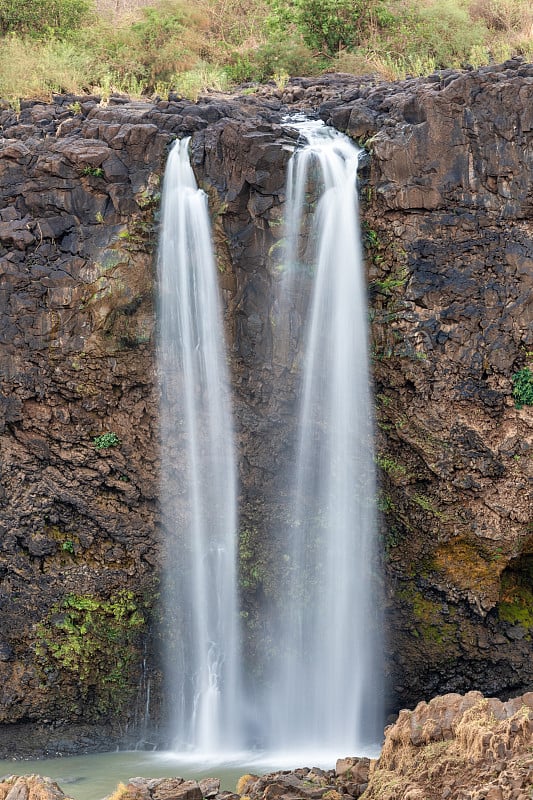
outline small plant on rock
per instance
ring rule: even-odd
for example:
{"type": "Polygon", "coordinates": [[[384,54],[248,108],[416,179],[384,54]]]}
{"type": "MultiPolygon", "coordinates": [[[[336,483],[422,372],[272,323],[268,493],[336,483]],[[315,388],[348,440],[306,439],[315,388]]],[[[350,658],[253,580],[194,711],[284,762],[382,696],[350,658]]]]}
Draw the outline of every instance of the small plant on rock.
{"type": "Polygon", "coordinates": [[[94,436],[93,442],[95,449],[99,451],[99,450],[106,449],[118,446],[121,442],[121,441],[117,434],[113,432],[108,432],[95,437],[94,436]]]}
{"type": "Polygon", "coordinates": [[[99,177],[99,178],[104,176],[104,170],[100,167],[93,167],[87,164],[82,171],[82,175],[86,176],[99,177]]]}
{"type": "Polygon", "coordinates": [[[523,405],[533,405],[533,374],[529,367],[525,367],[512,375],[513,388],[512,392],[516,408],[522,408],[523,405]]]}

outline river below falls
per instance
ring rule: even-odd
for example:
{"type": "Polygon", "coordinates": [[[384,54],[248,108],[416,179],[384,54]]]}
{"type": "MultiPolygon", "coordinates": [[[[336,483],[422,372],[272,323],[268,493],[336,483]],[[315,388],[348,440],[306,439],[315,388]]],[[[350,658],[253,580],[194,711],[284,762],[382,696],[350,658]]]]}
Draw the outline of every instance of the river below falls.
{"type": "Polygon", "coordinates": [[[75,800],[100,800],[112,792],[120,782],[127,783],[128,779],[137,776],[148,778],[177,777],[198,780],[204,777],[213,777],[221,779],[221,790],[235,791],[236,784],[240,776],[250,771],[257,774],[266,770],[250,764],[236,764],[190,763],[171,754],[140,751],[121,751],[110,753],[105,753],[37,760],[0,760],[0,776],[37,774],[50,777],[57,782],[65,794],[75,800]]]}
{"type": "MultiPolygon", "coordinates": [[[[330,751],[311,752],[285,751],[276,752],[244,751],[221,763],[207,757],[201,760],[198,755],[185,756],[169,752],[138,751],[122,751],[34,760],[0,760],[0,781],[3,776],[36,774],[49,777],[57,782],[67,797],[73,800],[101,800],[113,792],[119,783],[127,783],[129,778],[138,777],[150,778],[181,777],[188,780],[199,780],[206,777],[220,778],[221,782],[220,790],[235,791],[237,782],[242,775],[250,773],[259,775],[282,770],[293,770],[300,767],[330,769],[334,768],[337,757],[345,757],[356,753],[334,753],[330,751]]],[[[376,744],[358,752],[358,756],[377,758],[380,752],[380,745],[376,744]]]]}

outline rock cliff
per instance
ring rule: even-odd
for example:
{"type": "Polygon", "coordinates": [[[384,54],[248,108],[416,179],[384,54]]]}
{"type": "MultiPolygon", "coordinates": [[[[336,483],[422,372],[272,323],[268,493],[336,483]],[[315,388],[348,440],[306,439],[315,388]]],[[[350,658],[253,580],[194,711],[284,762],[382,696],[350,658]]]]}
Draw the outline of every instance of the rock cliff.
{"type": "MultiPolygon", "coordinates": [[[[531,526],[531,408],[514,404],[513,376],[532,363],[532,241],[533,67],[512,61],[503,66],[388,84],[343,75],[292,81],[282,93],[272,88],[236,97],[207,96],[195,104],[172,98],[153,103],[59,97],[52,104],[22,103],[21,111],[2,110],[0,156],[0,446],[1,450],[0,651],[0,722],[45,724],[41,749],[57,750],[62,722],[137,724],[143,712],[148,680],[158,698],[158,636],[157,585],[162,562],[157,523],[158,449],[153,290],[159,187],[169,144],[177,136],[191,135],[194,169],[210,199],[231,354],[241,477],[241,571],[251,661],[263,604],[277,589],[268,566],[279,552],[283,506],[283,471],[293,434],[295,342],[279,343],[274,334],[272,309],[277,247],[282,235],[285,172],[295,137],[280,125],[284,114],[303,109],[354,137],[366,151],[360,180],[372,332],[388,640],[387,661],[392,708],[443,692],[478,688],[489,694],[517,692],[531,682],[533,532],[531,526]]],[[[86,747],[99,743],[82,728],[86,747]]]]}

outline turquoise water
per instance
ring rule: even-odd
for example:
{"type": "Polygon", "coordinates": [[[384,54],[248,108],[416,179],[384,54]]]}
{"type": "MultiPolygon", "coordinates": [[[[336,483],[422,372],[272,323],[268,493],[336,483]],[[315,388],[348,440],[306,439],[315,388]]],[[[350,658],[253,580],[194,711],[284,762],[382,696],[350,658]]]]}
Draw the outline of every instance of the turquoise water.
{"type": "Polygon", "coordinates": [[[215,777],[221,779],[221,790],[235,790],[238,778],[251,770],[255,773],[266,771],[249,765],[230,764],[210,765],[178,760],[174,755],[162,753],[148,753],[143,751],[96,754],[29,761],[0,761],[0,776],[11,774],[22,775],[37,774],[50,777],[57,782],[67,796],[77,800],[100,800],[113,791],[119,782],[126,783],[130,777],[173,777],[178,776],[188,779],[199,780],[204,777],[215,777]]]}
{"type": "MultiPolygon", "coordinates": [[[[36,774],[49,777],[59,784],[65,795],[73,800],[101,800],[113,792],[119,783],[127,783],[129,778],[138,777],[153,778],[176,777],[198,781],[205,777],[220,778],[222,790],[235,791],[238,779],[245,774],[261,775],[281,770],[293,770],[300,767],[330,769],[334,767],[337,757],[345,757],[356,753],[308,752],[280,752],[264,754],[259,751],[246,751],[235,754],[231,761],[221,762],[205,756],[201,761],[198,754],[189,757],[169,752],[119,751],[106,753],[35,760],[0,760],[0,777],[12,774],[19,775],[36,774]]],[[[374,758],[379,757],[380,747],[376,745],[361,751],[356,755],[374,758]]]]}

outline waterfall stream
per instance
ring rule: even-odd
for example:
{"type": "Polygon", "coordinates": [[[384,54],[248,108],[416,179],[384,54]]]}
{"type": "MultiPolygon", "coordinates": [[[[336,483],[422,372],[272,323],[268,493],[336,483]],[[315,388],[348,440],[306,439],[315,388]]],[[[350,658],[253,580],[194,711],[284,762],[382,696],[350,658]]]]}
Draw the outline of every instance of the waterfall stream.
{"type": "Polygon", "coordinates": [[[237,716],[240,660],[237,619],[236,532],[236,471],[221,308],[206,196],[197,186],[188,155],[189,138],[175,143],[169,156],[164,181],[162,203],[162,223],[158,264],[160,297],[159,308],[159,364],[162,467],[161,504],[166,539],[165,612],[169,617],[166,634],[166,666],[168,710],[174,749],[181,752],[193,750],[206,757],[234,750],[240,734],[237,716]]]}
{"type": "Polygon", "coordinates": [[[314,763],[330,762],[340,755],[361,754],[378,741],[381,712],[379,619],[375,589],[375,479],[367,331],[367,305],[358,217],[357,172],[359,152],[347,138],[318,123],[297,123],[308,144],[296,150],[289,164],[286,211],[286,241],[277,303],[277,336],[291,342],[295,363],[300,366],[297,439],[287,480],[287,525],[277,533],[283,543],[278,575],[278,595],[266,612],[273,635],[265,646],[263,683],[244,697],[241,660],[246,663],[238,635],[236,473],[221,311],[205,193],[198,189],[189,161],[187,139],[177,142],[170,154],[164,182],[159,263],[160,305],[159,364],[161,403],[163,529],[167,538],[165,597],[169,621],[166,654],[167,692],[174,750],[219,762],[251,745],[245,729],[252,723],[255,740],[271,763],[314,759],[314,763]]]}
{"type": "Polygon", "coordinates": [[[287,476],[290,501],[282,561],[285,565],[278,605],[276,649],[266,703],[269,749],[317,755],[326,750],[334,754],[360,753],[379,736],[381,690],[377,602],[372,574],[375,569],[375,472],[373,456],[373,430],[367,338],[367,304],[358,214],[357,173],[359,151],[350,140],[319,122],[296,124],[308,144],[296,151],[289,164],[286,212],[286,241],[277,306],[279,335],[286,339],[300,338],[301,381],[298,404],[298,432],[291,474],[287,476]],[[300,332],[295,332],[294,309],[307,291],[310,303],[301,312],[300,332]]]}

